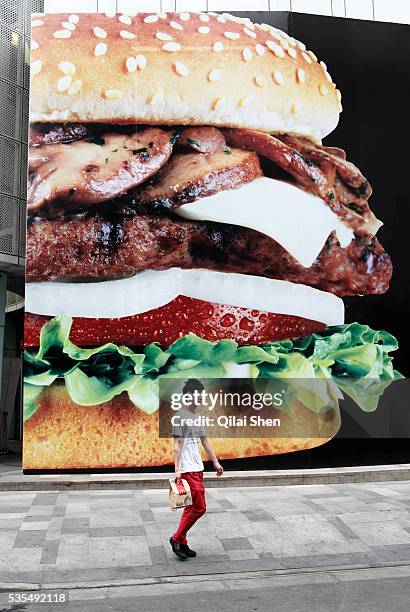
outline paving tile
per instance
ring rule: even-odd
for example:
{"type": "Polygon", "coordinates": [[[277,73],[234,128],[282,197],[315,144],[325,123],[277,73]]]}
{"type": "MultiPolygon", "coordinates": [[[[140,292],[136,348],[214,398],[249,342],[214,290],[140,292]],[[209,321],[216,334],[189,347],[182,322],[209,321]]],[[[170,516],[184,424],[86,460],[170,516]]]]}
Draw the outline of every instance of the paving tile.
{"type": "Polygon", "coordinates": [[[128,565],[146,565],[151,563],[151,559],[148,545],[144,537],[132,536],[120,537],[94,538],[90,538],[89,543],[89,555],[90,565],[94,567],[112,567],[128,565]]]}
{"type": "Polygon", "coordinates": [[[253,550],[228,550],[227,553],[230,560],[233,561],[243,560],[250,559],[258,559],[259,557],[257,552],[252,549],[253,550]]]}
{"type": "Polygon", "coordinates": [[[17,535],[14,543],[13,548],[32,548],[44,546],[46,532],[44,531],[34,530],[36,531],[19,531],[17,535]]]}
{"type": "Polygon", "coordinates": [[[54,507],[53,516],[61,517],[65,515],[65,506],[59,506],[57,505],[54,507]]]}
{"type": "Polygon", "coordinates": [[[90,537],[102,537],[125,536],[145,536],[145,529],[143,525],[131,525],[129,526],[105,527],[95,527],[89,529],[90,537]]]}
{"type": "Polygon", "coordinates": [[[57,493],[37,493],[32,503],[33,506],[44,505],[48,505],[55,504],[57,499],[57,493]]]}
{"type": "Polygon", "coordinates": [[[222,545],[225,550],[249,550],[253,548],[248,538],[242,537],[234,538],[219,539],[222,545]]]}
{"type": "Polygon", "coordinates": [[[272,519],[272,516],[264,510],[262,509],[255,509],[253,510],[248,510],[242,511],[242,513],[249,521],[254,522],[261,522],[272,519]]]}
{"type": "Polygon", "coordinates": [[[56,567],[60,569],[70,569],[89,568],[89,539],[87,535],[83,534],[67,534],[61,536],[57,556],[56,567]]]}
{"type": "Polygon", "coordinates": [[[0,508],[0,519],[2,519],[4,514],[9,515],[7,514],[14,513],[19,514],[28,512],[31,506],[26,504],[22,505],[18,505],[12,504],[14,505],[8,505],[1,507],[0,508]]]}
{"type": "Polygon", "coordinates": [[[73,534],[88,533],[90,528],[90,518],[80,517],[82,518],[64,518],[62,526],[62,533],[69,534],[73,534]]]}
{"type": "Polygon", "coordinates": [[[34,531],[32,530],[44,531],[48,528],[49,524],[48,520],[44,521],[31,521],[27,522],[25,521],[21,524],[20,531],[34,531]]]}
{"type": "Polygon", "coordinates": [[[140,515],[143,522],[151,521],[155,521],[155,518],[151,510],[144,510],[142,509],[138,512],[140,512],[140,515]]]}
{"type": "Polygon", "coordinates": [[[157,546],[149,546],[149,550],[152,564],[156,564],[163,563],[166,561],[166,556],[164,546],[160,545],[155,545],[157,546]]]}
{"type": "Polygon", "coordinates": [[[41,565],[48,564],[55,564],[57,560],[59,545],[59,540],[49,540],[45,542],[42,551],[40,562],[41,565]]]}

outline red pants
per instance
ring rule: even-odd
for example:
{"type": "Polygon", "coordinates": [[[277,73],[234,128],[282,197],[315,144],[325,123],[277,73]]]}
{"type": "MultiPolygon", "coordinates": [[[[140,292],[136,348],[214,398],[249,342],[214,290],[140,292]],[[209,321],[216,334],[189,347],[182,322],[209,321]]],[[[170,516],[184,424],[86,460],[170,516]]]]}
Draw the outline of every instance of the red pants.
{"type": "Polygon", "coordinates": [[[172,538],[181,544],[187,544],[187,540],[186,536],[188,531],[195,523],[206,511],[205,491],[203,483],[203,472],[188,472],[181,475],[183,479],[187,481],[190,486],[193,504],[184,508],[177,531],[175,533],[172,538]]]}

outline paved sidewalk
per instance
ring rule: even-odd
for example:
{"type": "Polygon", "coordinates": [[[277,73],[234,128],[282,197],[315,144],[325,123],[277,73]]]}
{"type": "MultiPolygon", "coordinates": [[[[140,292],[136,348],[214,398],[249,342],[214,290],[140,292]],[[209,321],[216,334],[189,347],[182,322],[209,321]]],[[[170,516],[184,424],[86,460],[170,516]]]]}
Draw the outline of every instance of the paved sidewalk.
{"type": "Polygon", "coordinates": [[[375,483],[221,489],[212,488],[207,491],[208,514],[192,529],[190,545],[199,552],[197,558],[181,562],[171,552],[168,541],[180,515],[167,509],[167,490],[100,490],[61,492],[0,492],[0,574],[3,588],[24,584],[26,589],[82,585],[93,586],[135,584],[175,577],[269,571],[290,571],[301,569],[357,568],[410,565],[410,481],[375,483]]]}

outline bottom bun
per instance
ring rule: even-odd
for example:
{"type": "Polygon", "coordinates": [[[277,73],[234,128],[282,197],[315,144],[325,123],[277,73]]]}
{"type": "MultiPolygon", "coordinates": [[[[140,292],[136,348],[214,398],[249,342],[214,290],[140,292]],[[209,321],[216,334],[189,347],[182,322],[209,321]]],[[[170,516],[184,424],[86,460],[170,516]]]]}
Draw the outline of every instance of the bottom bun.
{"type": "MultiPolygon", "coordinates": [[[[159,438],[159,412],[147,414],[136,408],[125,393],[108,402],[92,407],[79,406],[70,399],[64,384],[55,383],[43,391],[37,401],[39,406],[37,412],[24,423],[23,470],[109,468],[130,468],[164,466],[173,463],[173,439],[159,438]]],[[[301,422],[306,433],[303,437],[226,438],[210,439],[219,460],[273,455],[310,449],[324,444],[333,438],[340,426],[340,414],[338,408],[326,411],[324,418],[320,417],[320,437],[318,437],[318,415],[297,402],[293,415],[271,409],[259,412],[262,417],[281,418],[281,433],[290,436],[293,425],[297,419],[299,430],[301,422]]]]}

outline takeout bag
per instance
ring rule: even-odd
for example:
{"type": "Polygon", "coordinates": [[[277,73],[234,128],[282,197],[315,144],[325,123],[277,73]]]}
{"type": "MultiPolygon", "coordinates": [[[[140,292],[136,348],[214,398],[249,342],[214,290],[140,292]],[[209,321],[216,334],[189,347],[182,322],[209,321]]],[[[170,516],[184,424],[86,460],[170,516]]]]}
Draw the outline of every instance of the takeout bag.
{"type": "Polygon", "coordinates": [[[175,511],[177,509],[192,505],[192,498],[189,484],[186,480],[182,479],[178,482],[174,479],[169,479],[169,503],[171,510],[175,511]]]}

